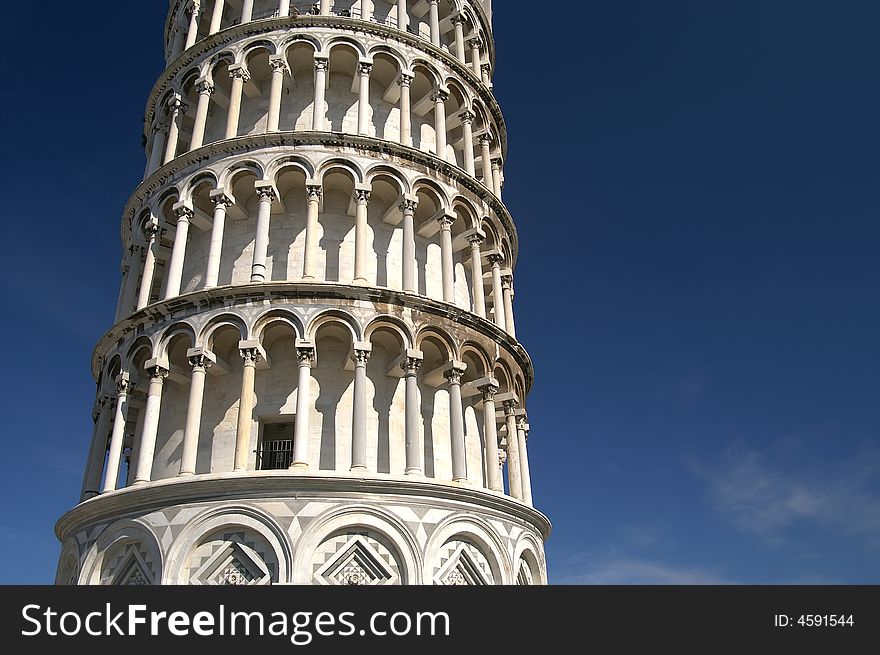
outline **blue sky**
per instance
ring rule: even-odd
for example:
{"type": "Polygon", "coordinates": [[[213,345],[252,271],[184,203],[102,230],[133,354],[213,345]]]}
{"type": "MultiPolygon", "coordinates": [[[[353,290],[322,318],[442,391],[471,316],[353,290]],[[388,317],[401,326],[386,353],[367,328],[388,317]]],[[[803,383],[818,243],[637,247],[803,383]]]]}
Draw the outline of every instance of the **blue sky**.
{"type": "MultiPolygon", "coordinates": [[[[547,14],[536,3],[496,3],[497,89],[510,131],[505,198],[520,228],[521,252],[516,281],[519,336],[534,358],[538,380],[529,401],[531,458],[536,501],[556,526],[547,547],[551,581],[591,583],[880,583],[880,324],[878,244],[880,195],[877,62],[880,9],[874,2],[775,1],[595,0],[547,14]]],[[[3,202],[0,280],[4,301],[3,462],[0,583],[52,582],[59,548],[51,531],[55,520],[77,500],[89,437],[94,388],[89,371],[91,348],[112,321],[119,276],[121,208],[142,175],[141,124],[146,96],[161,68],[161,33],[166,4],[156,0],[108,8],[100,3],[16,3],[0,31],[3,202]]]]}

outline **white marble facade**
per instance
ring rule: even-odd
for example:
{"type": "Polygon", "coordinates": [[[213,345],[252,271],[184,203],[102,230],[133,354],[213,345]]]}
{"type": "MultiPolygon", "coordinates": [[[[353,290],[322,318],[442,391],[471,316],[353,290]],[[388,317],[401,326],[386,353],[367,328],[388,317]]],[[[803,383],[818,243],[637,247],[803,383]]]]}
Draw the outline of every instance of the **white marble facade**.
{"type": "Polygon", "coordinates": [[[490,82],[494,61],[490,3],[464,0],[332,1],[304,4],[282,0],[173,0],[165,31],[167,66],[150,94],[146,118],[146,173],[124,210],[122,275],[115,324],[95,348],[92,369],[98,386],[94,430],[79,503],[56,526],[63,545],[57,582],[68,584],[546,584],[543,544],[551,526],[532,501],[526,399],[534,378],[530,358],[516,338],[513,275],[519,245],[513,220],[501,197],[507,131],[490,82]]]}

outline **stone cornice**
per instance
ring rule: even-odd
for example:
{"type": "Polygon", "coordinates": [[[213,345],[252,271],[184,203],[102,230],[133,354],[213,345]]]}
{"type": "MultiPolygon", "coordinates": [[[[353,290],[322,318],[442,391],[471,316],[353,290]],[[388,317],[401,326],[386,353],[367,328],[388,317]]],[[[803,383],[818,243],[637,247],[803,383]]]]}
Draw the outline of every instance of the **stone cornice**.
{"type": "Polygon", "coordinates": [[[124,318],[100,339],[92,353],[92,373],[97,382],[106,353],[130,332],[142,333],[145,327],[160,322],[172,323],[192,315],[197,315],[214,308],[230,308],[268,301],[288,301],[294,303],[299,300],[362,301],[396,305],[446,319],[490,337],[493,341],[509,352],[523,371],[526,390],[531,389],[534,381],[534,371],[531,359],[524,347],[492,322],[469,311],[450,304],[423,296],[398,290],[331,283],[307,282],[268,282],[259,284],[227,285],[185,294],[154,303],[124,318]]]}
{"type": "MultiPolygon", "coordinates": [[[[495,120],[503,159],[507,157],[507,135],[506,124],[499,104],[493,94],[485,86],[472,69],[447,52],[421,38],[385,25],[356,19],[328,16],[301,15],[295,18],[289,17],[260,20],[230,27],[199,41],[169,64],[154,86],[150,93],[145,111],[145,134],[148,134],[153,121],[157,103],[171,87],[171,82],[190,65],[213,53],[218,47],[227,45],[248,36],[261,35],[283,29],[289,34],[300,28],[325,27],[370,34],[385,38],[391,38],[422,51],[442,61],[467,81],[485,104],[495,120]]],[[[494,70],[494,50],[492,60],[494,70]]]]}
{"type": "Polygon", "coordinates": [[[491,207],[507,232],[510,242],[512,260],[509,267],[514,268],[518,253],[518,234],[512,217],[503,202],[496,197],[492,191],[461,168],[430,153],[388,141],[371,137],[329,132],[275,132],[218,141],[180,155],[155,171],[137,187],[124,208],[121,231],[123,247],[127,247],[131,225],[136,213],[151,194],[157,192],[177,173],[187,168],[218,157],[247,153],[266,148],[307,146],[350,147],[374,153],[386,153],[427,167],[473,193],[491,207]]]}
{"type": "Polygon", "coordinates": [[[286,471],[249,471],[244,474],[217,474],[161,480],[138,487],[129,487],[90,499],[76,506],[59,519],[55,526],[55,533],[62,543],[75,532],[85,527],[124,516],[146,513],[177,504],[224,500],[311,497],[331,496],[337,498],[351,497],[361,499],[367,494],[402,499],[424,498],[433,502],[440,500],[459,505],[497,512],[516,519],[539,531],[545,540],[551,532],[551,523],[545,515],[532,507],[495,492],[457,484],[432,481],[428,479],[416,481],[393,477],[358,477],[342,475],[292,474],[286,471]]]}

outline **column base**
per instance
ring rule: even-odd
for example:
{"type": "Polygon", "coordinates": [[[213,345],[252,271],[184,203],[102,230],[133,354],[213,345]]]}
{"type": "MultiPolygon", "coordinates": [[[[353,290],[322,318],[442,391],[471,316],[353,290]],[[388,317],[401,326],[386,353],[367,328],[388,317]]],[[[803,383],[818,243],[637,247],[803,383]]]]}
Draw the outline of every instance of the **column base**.
{"type": "Polygon", "coordinates": [[[368,286],[368,281],[364,278],[355,278],[352,282],[353,285],[358,286],[368,286]]]}
{"type": "Polygon", "coordinates": [[[350,467],[350,472],[367,472],[368,470],[366,466],[362,466],[360,465],[354,466],[354,465],[350,467]]]}
{"type": "Polygon", "coordinates": [[[306,470],[309,468],[309,464],[306,462],[293,462],[289,467],[290,470],[306,470]]]}
{"type": "Polygon", "coordinates": [[[177,477],[183,478],[194,477],[196,473],[192,472],[180,472],[177,477]]]}
{"type": "Polygon", "coordinates": [[[302,281],[315,281],[316,279],[317,278],[313,275],[303,275],[301,278],[302,281]]]}
{"type": "Polygon", "coordinates": [[[424,477],[424,472],[420,469],[415,468],[411,469],[405,469],[405,475],[411,477],[424,477]]]}

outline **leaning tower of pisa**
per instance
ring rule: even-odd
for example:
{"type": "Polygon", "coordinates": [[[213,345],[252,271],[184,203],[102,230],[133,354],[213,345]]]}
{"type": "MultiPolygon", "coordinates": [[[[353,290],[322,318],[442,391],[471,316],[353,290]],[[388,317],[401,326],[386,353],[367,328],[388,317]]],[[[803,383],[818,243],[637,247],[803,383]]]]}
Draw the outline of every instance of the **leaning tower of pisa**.
{"type": "Polygon", "coordinates": [[[145,119],[146,171],[121,215],[122,277],[114,324],[96,345],[91,368],[97,383],[93,434],[79,503],[59,520],[55,531],[63,544],[56,581],[61,584],[546,584],[544,545],[551,524],[533,505],[529,472],[527,399],[534,369],[515,332],[513,271],[519,246],[515,224],[501,197],[507,135],[503,116],[491,90],[495,57],[489,0],[328,0],[302,5],[292,0],[172,0],[163,35],[167,65],[149,95],[145,119]]]}

